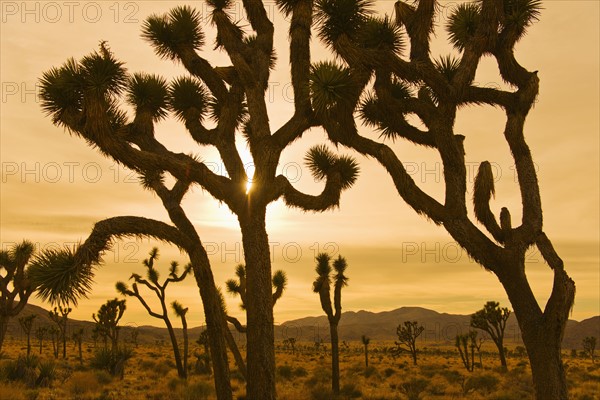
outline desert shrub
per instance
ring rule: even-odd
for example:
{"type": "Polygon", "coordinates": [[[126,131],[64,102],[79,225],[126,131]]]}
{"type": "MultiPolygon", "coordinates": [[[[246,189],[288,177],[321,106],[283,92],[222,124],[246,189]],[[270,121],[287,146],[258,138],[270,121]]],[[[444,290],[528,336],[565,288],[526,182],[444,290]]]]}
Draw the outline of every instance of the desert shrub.
{"type": "Polygon", "coordinates": [[[427,388],[427,392],[432,395],[436,396],[440,396],[445,395],[447,390],[448,390],[445,378],[442,377],[438,375],[435,375],[430,381],[427,388]]]}
{"type": "Polygon", "coordinates": [[[7,400],[27,400],[24,387],[19,385],[11,384],[0,383],[0,399],[7,400]]]}
{"type": "Polygon", "coordinates": [[[327,368],[322,367],[318,367],[313,370],[311,377],[306,381],[307,386],[313,387],[319,385],[325,385],[331,382],[331,371],[327,368]]]}
{"type": "Polygon", "coordinates": [[[152,371],[160,376],[168,375],[167,374],[173,369],[166,364],[166,363],[161,362],[159,363],[155,363],[155,365],[152,371]]]}
{"type": "Polygon", "coordinates": [[[36,382],[36,386],[48,387],[56,379],[57,373],[55,364],[53,360],[44,360],[39,363],[38,368],[39,373],[36,382]]]}
{"type": "Polygon", "coordinates": [[[181,387],[185,385],[185,380],[183,380],[177,377],[174,377],[170,379],[167,384],[167,388],[171,391],[174,391],[181,387]]]}
{"type": "Polygon", "coordinates": [[[140,369],[148,371],[150,371],[154,370],[157,364],[154,360],[149,360],[143,359],[145,360],[141,360],[139,364],[140,369]]]}
{"type": "Polygon", "coordinates": [[[245,379],[243,375],[240,371],[236,369],[237,370],[232,371],[231,374],[230,373],[232,379],[242,383],[245,382],[245,379]]]}
{"type": "Polygon", "coordinates": [[[277,375],[282,378],[289,380],[291,380],[293,376],[293,370],[291,366],[287,365],[282,365],[277,367],[277,375]]]}
{"type": "Polygon", "coordinates": [[[384,371],[384,375],[387,379],[388,378],[395,374],[396,370],[388,367],[384,371]]]}
{"type": "Polygon", "coordinates": [[[185,400],[204,400],[209,398],[213,393],[213,389],[211,385],[203,381],[196,381],[198,382],[191,383],[185,386],[179,391],[179,395],[178,399],[185,400]]]}
{"type": "Polygon", "coordinates": [[[293,372],[294,376],[299,377],[304,377],[308,375],[308,374],[307,370],[303,367],[299,366],[301,367],[296,367],[293,372]]]}
{"type": "Polygon", "coordinates": [[[485,395],[490,393],[494,391],[498,385],[499,379],[495,375],[488,373],[483,373],[485,374],[470,376],[466,381],[463,389],[465,393],[467,393],[472,390],[477,391],[485,395]]]}
{"type": "Polygon", "coordinates": [[[95,351],[90,364],[93,368],[106,371],[113,376],[118,376],[123,378],[125,366],[127,362],[133,355],[133,351],[128,348],[119,348],[114,352],[106,348],[100,348],[95,351]]]}
{"type": "Polygon", "coordinates": [[[357,386],[353,383],[346,383],[341,387],[340,392],[340,394],[345,398],[359,398],[362,396],[362,392],[355,387],[357,386]]]}
{"type": "Polygon", "coordinates": [[[97,370],[99,371],[95,371],[95,375],[98,382],[102,385],[106,385],[110,383],[112,381],[113,377],[107,371],[101,370],[97,370]]]}
{"type": "Polygon", "coordinates": [[[333,398],[333,394],[330,388],[322,384],[317,384],[319,385],[314,386],[311,391],[311,400],[330,400],[333,398]]]}
{"type": "Polygon", "coordinates": [[[373,366],[370,366],[364,370],[364,376],[367,378],[375,377],[374,378],[380,377],[380,375],[377,369],[373,366]]]}
{"type": "Polygon", "coordinates": [[[72,394],[76,398],[83,395],[87,393],[94,392],[100,389],[100,384],[98,380],[97,376],[94,372],[87,371],[83,372],[76,372],[72,374],[69,380],[66,385],[68,392],[72,394]]]}
{"type": "Polygon", "coordinates": [[[418,378],[412,378],[408,380],[403,382],[399,386],[400,392],[407,396],[408,400],[417,400],[421,399],[421,395],[427,388],[430,382],[428,379],[418,378]]]}

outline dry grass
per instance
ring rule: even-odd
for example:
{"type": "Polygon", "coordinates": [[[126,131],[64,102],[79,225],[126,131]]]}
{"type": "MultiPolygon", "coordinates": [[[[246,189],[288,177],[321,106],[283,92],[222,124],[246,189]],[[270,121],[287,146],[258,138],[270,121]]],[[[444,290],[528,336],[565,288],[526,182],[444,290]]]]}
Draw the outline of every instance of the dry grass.
{"type": "MultiPolygon", "coordinates": [[[[341,350],[340,361],[342,399],[383,400],[419,399],[424,400],[458,399],[521,400],[533,399],[531,373],[526,358],[509,357],[509,371],[504,373],[499,369],[496,355],[491,351],[483,355],[483,368],[477,368],[472,373],[465,370],[455,349],[449,346],[430,346],[420,354],[419,365],[414,366],[408,355],[394,359],[385,350],[386,343],[373,343],[370,347],[369,369],[365,369],[361,344],[357,343],[341,350]]],[[[67,360],[56,360],[56,377],[49,387],[29,388],[18,382],[0,381],[0,400],[48,400],[52,399],[95,400],[123,399],[158,400],[202,400],[215,399],[211,376],[192,374],[187,382],[178,379],[169,347],[142,346],[134,350],[133,356],[127,363],[123,379],[110,376],[107,372],[94,370],[88,366],[94,352],[90,345],[85,344],[83,368],[81,367],[73,349],[69,346],[67,360]]],[[[331,400],[330,356],[325,347],[317,350],[308,343],[298,345],[295,353],[277,346],[277,383],[278,397],[285,400],[331,400]]],[[[571,398],[575,400],[600,400],[600,368],[587,359],[564,356],[571,398]]],[[[22,344],[14,341],[6,343],[2,365],[15,360],[23,351],[22,344]]],[[[234,372],[232,383],[236,396],[244,397],[245,391],[243,379],[234,372]]],[[[43,350],[40,360],[53,359],[49,346],[43,350]]],[[[195,357],[190,359],[190,369],[193,370],[195,357]]]]}

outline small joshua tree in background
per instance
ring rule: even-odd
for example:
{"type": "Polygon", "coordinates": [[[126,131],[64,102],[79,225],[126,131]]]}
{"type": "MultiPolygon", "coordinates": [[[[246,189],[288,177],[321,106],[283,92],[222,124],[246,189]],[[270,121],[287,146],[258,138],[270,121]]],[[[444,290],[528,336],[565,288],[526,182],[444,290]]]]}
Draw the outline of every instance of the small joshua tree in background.
{"type": "Polygon", "coordinates": [[[188,328],[187,324],[186,315],[188,311],[187,307],[184,308],[178,301],[173,301],[171,304],[172,308],[177,316],[181,319],[182,323],[183,337],[183,353],[181,357],[183,361],[183,371],[184,373],[183,378],[187,378],[188,364],[189,343],[188,334],[188,328]]]}
{"type": "MultiPolygon", "coordinates": [[[[187,265],[180,275],[178,271],[178,264],[175,260],[171,262],[169,277],[164,280],[162,284],[159,283],[160,275],[154,266],[155,262],[159,257],[159,253],[158,248],[154,247],[149,254],[150,258],[143,260],[143,265],[147,268],[146,279],[137,274],[132,274],[130,278],[135,281],[130,288],[123,282],[117,282],[116,287],[117,291],[123,295],[137,298],[144,307],[150,316],[162,320],[167,328],[171,342],[179,378],[187,378],[187,351],[185,350],[183,360],[178,345],[173,326],[169,318],[165,294],[167,286],[171,283],[182,282],[192,271],[191,263],[187,265]],[[143,285],[155,293],[159,300],[161,309],[160,312],[153,311],[147,302],[140,293],[138,285],[143,285]]],[[[183,328],[185,347],[187,347],[187,325],[183,328]]],[[[182,324],[185,320],[185,314],[179,316],[182,320],[182,324]]],[[[177,303],[181,308],[180,311],[184,310],[182,306],[177,303]]],[[[176,313],[178,309],[174,309],[176,313]]]]}
{"type": "Polygon", "coordinates": [[[4,250],[0,251],[0,352],[2,351],[2,347],[10,318],[17,315],[23,310],[35,288],[35,286],[29,278],[28,274],[29,262],[35,251],[33,243],[28,241],[24,241],[19,244],[14,245],[10,250],[4,250]],[[17,295],[19,300],[15,302],[17,295]]]}
{"type": "Polygon", "coordinates": [[[74,332],[73,331],[72,337],[74,342],[77,347],[79,360],[81,366],[83,363],[82,346],[84,335],[84,328],[79,328],[79,329],[74,332]]]}
{"type": "Polygon", "coordinates": [[[325,253],[321,253],[316,256],[317,265],[316,267],[317,277],[313,284],[313,291],[319,294],[321,306],[327,316],[329,322],[332,350],[332,389],[334,394],[339,394],[339,349],[338,326],[341,315],[341,291],[343,287],[347,285],[348,278],[344,275],[347,265],[346,259],[340,256],[333,262],[333,268],[337,274],[334,277],[334,303],[332,307],[330,292],[331,279],[330,275],[332,271],[330,263],[330,256],[325,253]]]}
{"type": "Polygon", "coordinates": [[[196,343],[203,347],[203,353],[196,352],[195,355],[197,359],[196,370],[197,373],[205,373],[209,375],[213,372],[212,371],[210,360],[210,348],[208,335],[208,331],[204,329],[201,333],[196,343]]]}
{"type": "Polygon", "coordinates": [[[26,335],[27,339],[27,355],[29,358],[31,351],[31,334],[33,326],[34,318],[35,320],[36,316],[37,315],[31,314],[29,316],[23,317],[18,318],[18,321],[21,328],[26,335]]]}
{"type": "Polygon", "coordinates": [[[596,337],[590,336],[592,337],[588,337],[584,338],[582,343],[583,345],[584,352],[588,354],[592,361],[592,363],[596,363],[595,362],[594,354],[597,342],[597,341],[596,337]]]}
{"type": "Polygon", "coordinates": [[[477,331],[469,331],[467,334],[457,335],[455,345],[459,352],[462,361],[467,371],[472,372],[474,369],[475,362],[474,360],[475,350],[477,347],[477,331]]]}
{"type": "Polygon", "coordinates": [[[399,354],[402,352],[409,352],[412,357],[414,365],[417,365],[417,355],[416,340],[421,334],[424,330],[423,326],[419,325],[417,321],[406,321],[397,327],[397,331],[398,341],[394,343],[396,344],[396,348],[394,351],[395,354],[399,354]]]}
{"type": "MultiPolygon", "coordinates": [[[[226,288],[229,293],[233,295],[239,295],[241,300],[240,308],[246,311],[246,266],[240,263],[236,268],[235,272],[237,279],[229,279],[226,283],[226,288]]],[[[287,285],[287,276],[283,270],[278,270],[273,273],[271,281],[274,290],[272,294],[273,304],[273,308],[277,301],[282,295],[287,285]]],[[[245,378],[247,377],[246,364],[233,337],[227,326],[225,330],[227,344],[235,359],[239,370],[245,378]]],[[[240,323],[238,319],[230,315],[227,311],[224,301],[222,301],[223,312],[225,316],[226,321],[232,324],[238,332],[245,334],[247,328],[240,323]]]]}
{"type": "Polygon", "coordinates": [[[116,354],[118,347],[119,332],[120,328],[118,324],[123,315],[126,308],[126,301],[117,299],[109,300],[101,306],[97,314],[93,314],[92,316],[97,326],[99,332],[111,341],[111,347],[110,349],[112,354],[116,354]]]}
{"type": "Polygon", "coordinates": [[[362,335],[361,338],[362,343],[364,347],[365,365],[365,372],[368,368],[368,347],[370,343],[370,338],[364,335],[362,335]]]}
{"type": "Polygon", "coordinates": [[[46,335],[49,331],[47,326],[40,326],[36,329],[35,334],[37,340],[38,338],[39,348],[39,354],[42,354],[43,342],[43,341],[46,337],[46,335]]]}
{"type": "Polygon", "coordinates": [[[68,314],[72,311],[71,307],[59,305],[58,307],[54,307],[53,311],[49,311],[49,317],[55,324],[58,329],[60,339],[62,343],[63,353],[63,359],[66,359],[66,344],[67,340],[66,336],[68,319],[68,314]]]}
{"type": "Polygon", "coordinates": [[[507,365],[503,342],[504,338],[504,332],[506,327],[506,323],[511,313],[507,308],[500,308],[499,303],[492,301],[488,301],[483,308],[471,316],[471,326],[484,331],[488,333],[495,344],[498,350],[502,368],[506,371],[507,365]]]}

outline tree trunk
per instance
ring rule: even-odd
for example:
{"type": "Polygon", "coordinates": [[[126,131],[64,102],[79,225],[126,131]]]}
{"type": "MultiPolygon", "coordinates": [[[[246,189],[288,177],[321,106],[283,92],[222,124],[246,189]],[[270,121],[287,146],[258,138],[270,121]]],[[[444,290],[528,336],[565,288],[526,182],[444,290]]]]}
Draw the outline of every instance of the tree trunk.
{"type": "Polygon", "coordinates": [[[210,349],[210,354],[212,359],[217,400],[232,400],[233,396],[230,381],[229,365],[227,355],[227,349],[225,341],[225,334],[223,327],[224,315],[220,303],[220,297],[217,291],[207,255],[202,246],[199,246],[197,250],[189,254],[194,270],[194,276],[200,290],[207,327],[210,349]]]}
{"type": "Polygon", "coordinates": [[[248,380],[246,364],[244,359],[241,354],[233,336],[228,326],[227,321],[224,320],[224,327],[225,337],[228,346],[230,350],[234,357],[235,362],[238,368],[238,370],[242,375],[246,381],[248,380]]]}
{"type": "Polygon", "coordinates": [[[339,395],[340,389],[340,385],[339,354],[339,347],[338,328],[337,324],[330,322],[330,331],[332,351],[332,390],[335,395],[339,395]]]}
{"type": "Polygon", "coordinates": [[[507,371],[507,363],[504,349],[503,342],[497,342],[494,344],[496,344],[499,354],[501,365],[503,371],[507,371]]]}
{"type": "Polygon", "coordinates": [[[368,369],[368,346],[366,343],[364,346],[365,348],[365,352],[364,350],[365,356],[365,370],[368,369]]]}
{"type": "Polygon", "coordinates": [[[27,357],[29,357],[31,352],[30,334],[28,331],[27,336],[27,357]]]}
{"type": "Polygon", "coordinates": [[[247,281],[247,297],[246,301],[247,319],[247,367],[248,371],[247,392],[247,400],[276,400],[273,309],[270,252],[265,224],[265,207],[252,207],[245,216],[239,218],[242,234],[246,265],[247,281]]]}
{"type": "Polygon", "coordinates": [[[9,317],[2,315],[0,317],[0,353],[2,352],[3,344],[5,339],[8,326],[9,317]]]}
{"type": "Polygon", "coordinates": [[[509,297],[519,324],[524,344],[527,350],[531,367],[536,400],[568,400],[568,395],[566,378],[561,356],[561,344],[567,319],[573,303],[575,287],[573,282],[563,270],[555,270],[554,285],[553,290],[544,312],[542,312],[529,285],[524,272],[524,261],[517,260],[509,265],[505,264],[498,275],[509,297]]]}
{"type": "Polygon", "coordinates": [[[164,321],[167,328],[172,345],[176,366],[178,372],[178,376],[185,379],[186,376],[183,368],[182,361],[177,341],[175,333],[171,323],[169,319],[165,317],[164,321]]]}
{"type": "Polygon", "coordinates": [[[188,379],[187,378],[188,370],[188,359],[189,343],[188,332],[187,321],[184,314],[183,314],[182,319],[183,341],[184,341],[183,352],[183,364],[184,378],[188,379]]]}

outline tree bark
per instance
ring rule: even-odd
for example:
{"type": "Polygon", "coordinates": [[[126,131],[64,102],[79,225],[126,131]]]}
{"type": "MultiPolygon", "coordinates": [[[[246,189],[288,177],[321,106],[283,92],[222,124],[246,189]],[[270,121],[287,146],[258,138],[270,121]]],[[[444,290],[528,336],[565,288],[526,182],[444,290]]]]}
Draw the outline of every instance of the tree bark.
{"type": "Polygon", "coordinates": [[[249,204],[249,211],[244,215],[239,217],[242,234],[246,265],[247,279],[247,367],[248,371],[247,396],[249,400],[276,400],[273,309],[270,252],[265,223],[266,207],[253,207],[249,204]]]}
{"type": "Polygon", "coordinates": [[[507,371],[507,363],[505,355],[505,353],[503,344],[504,343],[499,341],[495,343],[499,352],[499,356],[501,364],[502,369],[505,371],[507,371]]]}
{"type": "Polygon", "coordinates": [[[336,323],[330,323],[330,331],[332,350],[332,390],[335,395],[339,395],[340,389],[340,381],[339,358],[339,346],[338,327],[336,323]]]}
{"type": "Polygon", "coordinates": [[[561,354],[561,345],[568,314],[573,303],[574,291],[574,283],[563,270],[556,271],[553,291],[544,312],[542,312],[527,281],[524,270],[524,261],[518,260],[499,270],[499,277],[507,293],[519,324],[523,341],[529,357],[535,392],[535,399],[540,400],[568,400],[568,394],[566,377],[561,354]],[[562,289],[567,293],[561,296],[562,289]]]}
{"type": "Polygon", "coordinates": [[[176,337],[174,330],[170,321],[168,318],[165,318],[164,321],[167,328],[172,345],[175,359],[176,366],[178,373],[179,378],[186,378],[185,372],[183,368],[182,362],[176,337]]]}
{"type": "Polygon", "coordinates": [[[0,316],[0,353],[2,352],[3,344],[5,339],[8,326],[8,322],[10,317],[5,316],[1,315],[3,316],[0,316]]]}
{"type": "Polygon", "coordinates": [[[220,297],[215,285],[207,254],[201,245],[198,250],[193,252],[188,252],[193,266],[195,279],[200,290],[206,321],[210,347],[210,353],[213,365],[214,377],[217,400],[232,400],[233,396],[230,381],[230,376],[225,339],[225,334],[223,330],[223,325],[224,315],[220,303],[220,297]]]}

